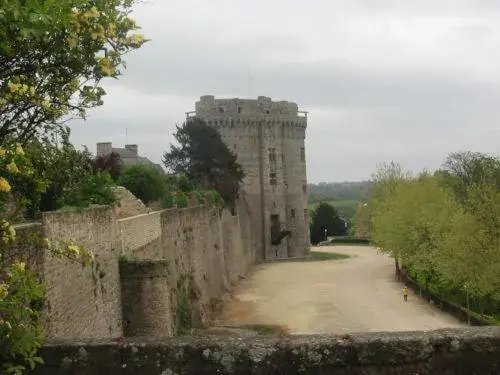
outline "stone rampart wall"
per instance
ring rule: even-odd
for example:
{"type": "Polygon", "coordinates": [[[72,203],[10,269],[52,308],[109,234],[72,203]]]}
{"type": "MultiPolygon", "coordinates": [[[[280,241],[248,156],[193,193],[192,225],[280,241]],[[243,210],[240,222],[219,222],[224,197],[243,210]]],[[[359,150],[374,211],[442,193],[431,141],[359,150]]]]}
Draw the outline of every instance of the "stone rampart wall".
{"type": "Polygon", "coordinates": [[[500,327],[475,328],[426,332],[369,333],[340,336],[295,336],[279,338],[251,337],[246,339],[221,337],[193,338],[143,342],[137,341],[121,345],[114,343],[61,343],[45,346],[42,351],[46,364],[36,368],[35,375],[92,375],[96,374],[119,375],[211,375],[215,374],[280,375],[296,374],[315,375],[441,375],[498,374],[500,366],[500,327]]]}
{"type": "Polygon", "coordinates": [[[104,206],[78,211],[59,211],[44,214],[42,222],[44,235],[51,240],[72,241],[94,252],[96,262],[93,267],[85,267],[78,263],[72,263],[65,259],[58,259],[46,254],[44,265],[44,280],[47,286],[46,295],[46,304],[44,312],[47,338],[79,339],[119,337],[122,332],[118,259],[121,247],[118,235],[118,228],[114,208],[104,206]]]}
{"type": "Polygon", "coordinates": [[[222,211],[205,206],[164,210],[117,220],[114,208],[104,206],[76,211],[60,211],[43,214],[42,223],[18,226],[18,231],[27,236],[33,234],[55,241],[73,242],[93,251],[97,260],[93,267],[87,267],[50,256],[46,250],[28,245],[17,246],[11,255],[26,260],[47,284],[46,302],[44,312],[46,338],[50,340],[67,339],[77,340],[118,338],[124,334],[122,300],[124,279],[131,286],[135,267],[123,267],[121,276],[119,263],[125,261],[162,261],[164,272],[160,281],[145,277],[134,286],[135,295],[127,295],[127,299],[135,298],[143,305],[145,315],[149,315],[147,300],[157,304],[160,289],[166,290],[164,303],[161,307],[151,305],[151,310],[159,321],[158,310],[166,311],[164,321],[169,323],[164,330],[151,330],[151,334],[157,332],[159,337],[170,336],[179,329],[178,306],[181,302],[195,327],[202,325],[210,318],[211,304],[220,297],[238,277],[244,275],[255,262],[251,224],[244,210],[234,217],[227,209],[222,211]],[[154,285],[156,297],[151,297],[145,285],[154,285]]]}
{"type": "MultiPolygon", "coordinates": [[[[255,262],[255,253],[252,246],[253,240],[250,226],[251,222],[242,209],[237,216],[232,216],[228,210],[219,211],[206,205],[179,209],[169,209],[145,215],[119,220],[120,235],[124,257],[128,260],[168,260],[168,282],[171,288],[171,298],[173,306],[187,292],[191,303],[190,310],[194,321],[202,325],[209,319],[212,302],[220,297],[241,276],[245,275],[255,262]]],[[[170,317],[173,325],[176,321],[175,317],[170,317]]]]}

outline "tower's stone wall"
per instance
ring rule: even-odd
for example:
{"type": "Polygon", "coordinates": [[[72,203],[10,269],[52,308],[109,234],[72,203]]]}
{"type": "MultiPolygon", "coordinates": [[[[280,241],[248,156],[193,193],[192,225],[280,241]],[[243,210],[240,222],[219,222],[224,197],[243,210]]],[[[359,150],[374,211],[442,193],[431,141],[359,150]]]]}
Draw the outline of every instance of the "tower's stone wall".
{"type": "Polygon", "coordinates": [[[308,255],[309,241],[307,207],[307,185],[305,151],[305,135],[307,120],[305,113],[299,112],[297,104],[285,101],[273,102],[269,97],[260,97],[256,100],[230,99],[216,99],[212,96],[202,96],[196,104],[194,115],[206,121],[208,125],[216,128],[229,148],[235,152],[246,173],[241,196],[251,208],[252,225],[258,233],[257,253],[258,259],[282,258],[308,255]],[[279,230],[292,232],[278,245],[273,245],[271,239],[271,228],[275,222],[279,222],[279,230]]]}
{"type": "Polygon", "coordinates": [[[173,334],[172,328],[173,326],[170,302],[170,286],[168,281],[169,269],[169,262],[166,260],[149,260],[147,261],[124,261],[120,262],[120,277],[123,322],[124,337],[153,337],[158,338],[167,337],[171,337],[173,334]]]}

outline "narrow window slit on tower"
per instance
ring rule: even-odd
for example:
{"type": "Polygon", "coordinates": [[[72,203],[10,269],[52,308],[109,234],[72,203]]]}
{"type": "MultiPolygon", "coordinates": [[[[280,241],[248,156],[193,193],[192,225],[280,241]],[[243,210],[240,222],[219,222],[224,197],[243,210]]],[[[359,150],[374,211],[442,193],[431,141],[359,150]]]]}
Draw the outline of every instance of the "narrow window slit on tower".
{"type": "Polygon", "coordinates": [[[270,185],[274,185],[273,186],[277,185],[277,176],[275,172],[271,172],[269,175],[270,179],[270,185]]]}
{"type": "Polygon", "coordinates": [[[272,163],[276,163],[276,150],[273,148],[269,148],[268,153],[269,151],[269,162],[272,163]]]}

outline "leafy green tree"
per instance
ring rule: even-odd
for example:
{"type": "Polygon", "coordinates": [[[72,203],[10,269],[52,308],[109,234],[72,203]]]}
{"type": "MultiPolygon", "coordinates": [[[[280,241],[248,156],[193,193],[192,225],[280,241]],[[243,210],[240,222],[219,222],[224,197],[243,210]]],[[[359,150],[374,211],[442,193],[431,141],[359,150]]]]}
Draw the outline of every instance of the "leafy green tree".
{"type": "Polygon", "coordinates": [[[451,220],[453,231],[447,235],[440,236],[439,248],[440,248],[438,264],[440,273],[452,285],[457,289],[463,289],[467,285],[469,293],[479,297],[485,297],[500,300],[500,190],[491,184],[472,184],[467,190],[467,209],[461,204],[461,213],[451,220]]]}
{"type": "Polygon", "coordinates": [[[138,164],[124,168],[118,180],[118,184],[126,188],[145,203],[162,199],[165,195],[167,186],[165,176],[153,166],[138,164]]]}
{"type": "Polygon", "coordinates": [[[354,236],[361,238],[370,238],[372,229],[371,222],[371,218],[370,207],[367,202],[363,201],[358,202],[354,216],[352,220],[352,231],[354,236]]]}
{"type": "Polygon", "coordinates": [[[463,202],[467,199],[467,190],[472,184],[483,183],[488,183],[493,184],[500,189],[500,159],[480,153],[472,152],[457,152],[449,155],[444,164],[442,169],[436,172],[436,176],[440,178],[444,185],[451,187],[459,200],[463,202]]]}
{"type": "Polygon", "coordinates": [[[452,191],[442,188],[433,176],[423,175],[418,178],[400,182],[393,192],[391,201],[385,203],[386,208],[377,212],[372,218],[373,230],[372,237],[374,244],[387,251],[404,264],[410,264],[417,270],[421,271],[429,276],[435,273],[436,263],[435,259],[440,250],[439,239],[443,236],[453,232],[452,222],[462,211],[460,206],[453,198],[452,191]]]}
{"type": "Polygon", "coordinates": [[[310,228],[311,243],[316,244],[325,240],[327,236],[342,236],[347,234],[347,229],[344,221],[340,218],[336,209],[328,203],[320,203],[314,211],[312,221],[310,228]],[[325,235],[325,229],[326,230],[326,237],[325,235]]]}
{"type": "Polygon", "coordinates": [[[13,182],[17,190],[23,193],[26,200],[29,217],[36,217],[39,212],[50,211],[60,208],[59,203],[64,191],[80,184],[93,174],[92,158],[88,150],[78,151],[69,141],[70,133],[69,128],[63,128],[57,137],[45,137],[41,140],[35,139],[30,140],[25,148],[26,157],[30,161],[33,171],[29,176],[18,176],[13,182]]]}
{"type": "MultiPolygon", "coordinates": [[[[368,205],[371,217],[372,231],[374,227],[373,220],[374,217],[389,217],[389,211],[394,200],[394,195],[399,184],[400,184],[408,180],[411,176],[408,172],[404,170],[400,164],[393,161],[387,163],[383,163],[378,166],[376,172],[372,175],[373,182],[370,188],[368,205]]],[[[394,248],[378,245],[387,251],[391,252],[395,260],[396,272],[399,274],[400,267],[399,262],[398,248],[394,248]]]]}
{"type": "MultiPolygon", "coordinates": [[[[18,258],[18,254],[12,253],[11,248],[13,244],[18,244],[24,248],[32,246],[44,248],[48,254],[57,257],[90,265],[93,261],[93,254],[71,243],[66,245],[56,244],[45,238],[24,238],[18,235],[15,230],[9,223],[10,218],[3,214],[0,220],[0,274],[0,374],[22,374],[29,370],[43,360],[37,355],[43,339],[43,331],[41,313],[45,291],[44,285],[40,283],[36,274],[29,270],[24,261],[18,258]]],[[[17,144],[6,148],[0,147],[0,208],[4,206],[10,193],[15,192],[17,185],[11,185],[12,181],[20,176],[31,176],[33,171],[21,145],[17,144]]]]}
{"type": "MultiPolygon", "coordinates": [[[[27,159],[21,143],[25,146],[34,139],[59,133],[64,122],[73,117],[84,117],[87,109],[101,104],[105,93],[99,84],[104,77],[118,77],[123,66],[123,54],[140,46],[146,41],[139,35],[130,33],[138,28],[129,16],[134,0],[113,0],[105,1],[83,0],[36,0],[22,1],[0,0],[0,170],[0,201],[4,202],[11,191],[26,197],[27,201],[38,199],[35,194],[43,191],[48,179],[36,180],[37,167],[30,169],[29,162],[34,162],[36,158],[27,159]]],[[[36,355],[43,339],[39,307],[44,295],[44,287],[20,259],[10,259],[10,248],[13,242],[18,240],[15,232],[2,214],[0,228],[2,240],[0,246],[0,373],[19,375],[30,370],[42,360],[36,355]]],[[[93,262],[92,254],[71,243],[63,248],[46,239],[41,239],[44,246],[52,256],[89,264],[93,262]]],[[[34,153],[44,154],[41,145],[33,144],[34,153]]]]}
{"type": "Polygon", "coordinates": [[[222,140],[217,130],[206,125],[205,121],[195,118],[188,121],[181,127],[177,126],[177,130],[174,135],[179,146],[171,145],[169,151],[164,153],[163,162],[166,168],[175,173],[184,173],[192,184],[217,190],[227,204],[234,205],[239,195],[239,189],[244,176],[244,172],[235,155],[222,140]]]}
{"type": "Polygon", "coordinates": [[[450,155],[443,169],[432,174],[424,173],[414,177],[408,175],[395,165],[387,165],[378,172],[369,199],[372,242],[399,261],[417,283],[434,293],[463,305],[471,298],[476,309],[500,317],[500,189],[498,183],[499,159],[491,156],[473,153],[460,153],[450,155]]]}
{"type": "Polygon", "coordinates": [[[63,120],[73,117],[84,117],[87,109],[101,104],[105,92],[100,84],[104,77],[118,77],[124,65],[123,54],[142,46],[146,39],[133,31],[139,29],[133,19],[129,17],[134,0],[109,0],[105,1],[83,0],[38,0],[22,1],[0,0],[0,119],[0,144],[25,142],[34,136],[56,131],[63,120]]]}

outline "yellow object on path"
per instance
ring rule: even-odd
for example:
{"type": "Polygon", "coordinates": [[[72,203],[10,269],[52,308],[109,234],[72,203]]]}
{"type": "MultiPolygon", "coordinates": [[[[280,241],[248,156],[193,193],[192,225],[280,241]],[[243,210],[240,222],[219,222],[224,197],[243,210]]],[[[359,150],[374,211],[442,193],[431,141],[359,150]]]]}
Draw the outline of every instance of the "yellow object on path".
{"type": "Polygon", "coordinates": [[[408,289],[405,285],[405,287],[403,287],[402,294],[403,292],[403,296],[407,296],[408,294],[408,289]]]}

